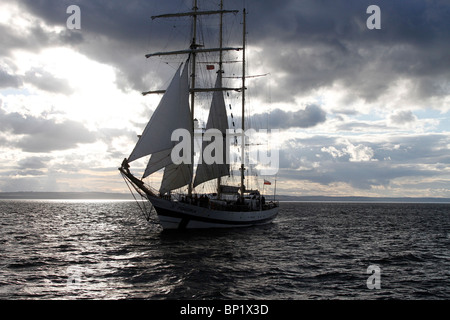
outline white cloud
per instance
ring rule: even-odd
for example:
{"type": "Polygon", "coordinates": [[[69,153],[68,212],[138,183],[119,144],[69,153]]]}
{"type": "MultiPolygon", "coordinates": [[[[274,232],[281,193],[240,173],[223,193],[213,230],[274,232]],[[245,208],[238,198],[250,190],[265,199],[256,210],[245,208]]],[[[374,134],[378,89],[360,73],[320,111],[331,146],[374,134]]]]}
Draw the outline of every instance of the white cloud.
{"type": "Polygon", "coordinates": [[[331,146],[327,147],[322,147],[321,150],[323,152],[329,153],[330,154],[335,158],[341,157],[345,155],[345,154],[346,153],[341,150],[336,149],[334,146],[331,146]]]}
{"type": "Polygon", "coordinates": [[[347,144],[349,145],[342,150],[351,156],[350,157],[349,162],[354,162],[377,161],[373,159],[374,153],[373,149],[367,146],[362,145],[364,144],[359,144],[356,146],[350,143],[347,144]]]}

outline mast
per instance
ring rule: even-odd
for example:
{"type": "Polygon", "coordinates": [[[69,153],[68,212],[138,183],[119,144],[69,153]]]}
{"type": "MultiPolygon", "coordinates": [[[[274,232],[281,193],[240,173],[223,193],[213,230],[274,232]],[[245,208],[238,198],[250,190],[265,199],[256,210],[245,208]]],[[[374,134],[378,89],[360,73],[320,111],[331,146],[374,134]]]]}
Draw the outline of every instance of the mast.
{"type": "Polygon", "coordinates": [[[243,50],[242,73],[242,129],[242,136],[241,141],[242,139],[241,152],[241,169],[240,167],[241,175],[241,184],[240,189],[241,195],[241,202],[245,201],[244,200],[244,193],[245,189],[244,180],[244,173],[245,169],[244,165],[245,161],[245,132],[244,134],[245,126],[245,82],[246,70],[245,72],[246,64],[246,10],[244,7],[243,14],[243,50]]]}
{"type": "MultiPolygon", "coordinates": [[[[193,19],[193,37],[190,49],[195,51],[198,47],[196,42],[197,28],[197,14],[198,9],[197,4],[197,0],[194,0],[193,13],[192,15],[193,19]]],[[[192,62],[192,73],[191,87],[192,91],[195,87],[196,73],[196,51],[191,52],[192,62]]],[[[191,92],[191,119],[193,125],[194,119],[195,97],[195,92],[191,92]]],[[[191,196],[192,194],[193,182],[193,178],[189,185],[188,190],[188,195],[191,196]]],[[[191,136],[191,150],[194,150],[194,140],[191,136]]],[[[193,155],[190,162],[193,164],[193,155]]]]}
{"type": "Polygon", "coordinates": [[[223,0],[221,0],[220,5],[220,12],[221,10],[220,17],[220,22],[219,41],[219,48],[220,52],[219,61],[219,73],[223,73],[223,0]]]}
{"type": "MultiPolygon", "coordinates": [[[[220,16],[220,20],[219,41],[219,47],[220,51],[219,58],[219,68],[218,73],[220,77],[223,72],[223,49],[222,51],[223,45],[223,12],[222,14],[223,8],[223,0],[221,0],[220,3],[220,11],[221,11],[220,16]]],[[[217,196],[219,200],[220,198],[220,194],[221,190],[220,189],[221,181],[221,177],[217,177],[217,196]]]]}

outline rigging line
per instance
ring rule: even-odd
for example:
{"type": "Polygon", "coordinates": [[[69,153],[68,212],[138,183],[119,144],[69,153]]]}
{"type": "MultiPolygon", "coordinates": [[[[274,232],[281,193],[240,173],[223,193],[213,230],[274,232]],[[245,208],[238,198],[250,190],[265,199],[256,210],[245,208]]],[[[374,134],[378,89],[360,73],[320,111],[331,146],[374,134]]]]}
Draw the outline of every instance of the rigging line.
{"type": "Polygon", "coordinates": [[[129,183],[125,177],[123,173],[122,172],[122,176],[124,180],[125,181],[128,188],[133,197],[138,205],[138,206],[141,210],[143,213],[143,210],[136,198],[133,192],[130,187],[129,183]]]}
{"type": "MultiPolygon", "coordinates": [[[[129,190],[136,202],[140,210],[147,222],[150,222],[151,212],[153,208],[153,204],[149,212],[147,214],[146,208],[144,203],[142,208],[139,202],[136,198],[131,188],[130,187],[128,180],[125,177],[123,173],[121,173],[122,177],[124,180],[129,190]]],[[[144,198],[144,197],[138,192],[140,195],[143,200],[144,198]]]]}

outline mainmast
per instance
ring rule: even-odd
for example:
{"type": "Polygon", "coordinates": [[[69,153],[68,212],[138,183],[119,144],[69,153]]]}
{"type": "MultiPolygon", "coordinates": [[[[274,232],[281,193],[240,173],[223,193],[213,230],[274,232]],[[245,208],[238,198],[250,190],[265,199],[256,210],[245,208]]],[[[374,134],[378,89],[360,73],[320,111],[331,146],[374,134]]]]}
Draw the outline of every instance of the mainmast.
{"type": "MultiPolygon", "coordinates": [[[[190,48],[192,50],[196,50],[199,46],[196,42],[197,34],[197,15],[198,9],[197,4],[197,0],[194,0],[193,11],[192,18],[193,16],[193,31],[192,42],[190,48]]],[[[191,90],[195,89],[196,71],[196,59],[197,53],[194,51],[191,54],[192,62],[191,73],[192,71],[191,80],[191,90]]],[[[191,116],[192,124],[194,124],[194,119],[195,97],[195,93],[193,90],[191,93],[191,116]]],[[[188,187],[188,195],[191,196],[192,194],[193,182],[192,180],[188,187]]],[[[194,139],[192,136],[191,141],[191,150],[194,150],[194,139]]],[[[190,160],[193,165],[193,153],[190,160]]]]}
{"type": "Polygon", "coordinates": [[[221,10],[220,17],[220,21],[219,40],[219,48],[220,52],[219,61],[219,73],[223,73],[223,0],[221,0],[220,5],[220,12],[221,10]]]}
{"type": "MultiPolygon", "coordinates": [[[[219,68],[218,73],[220,77],[223,72],[223,49],[222,51],[223,45],[223,13],[220,13],[220,20],[219,41],[219,49],[220,47],[219,56],[219,68]]],[[[217,177],[217,194],[218,198],[220,198],[221,188],[221,177],[217,177]]],[[[221,0],[220,3],[220,11],[223,11],[223,0],[221,0]]]]}
{"type": "Polygon", "coordinates": [[[241,169],[240,167],[241,175],[241,184],[240,189],[241,195],[241,200],[243,203],[244,197],[245,187],[244,183],[245,167],[244,165],[245,161],[245,132],[244,134],[245,126],[245,93],[246,89],[245,85],[246,73],[246,14],[246,10],[244,7],[243,14],[243,50],[242,73],[242,121],[241,128],[242,126],[241,151],[241,169]]]}

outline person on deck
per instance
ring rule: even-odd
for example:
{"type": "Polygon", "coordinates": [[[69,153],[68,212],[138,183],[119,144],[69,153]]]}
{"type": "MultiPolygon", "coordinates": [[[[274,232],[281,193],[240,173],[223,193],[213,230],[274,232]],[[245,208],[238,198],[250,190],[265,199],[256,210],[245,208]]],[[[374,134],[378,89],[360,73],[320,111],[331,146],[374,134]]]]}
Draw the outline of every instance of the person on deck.
{"type": "Polygon", "coordinates": [[[122,168],[124,168],[128,174],[130,174],[129,167],[130,169],[130,165],[128,163],[127,157],[126,159],[125,157],[122,163],[122,168]]]}

